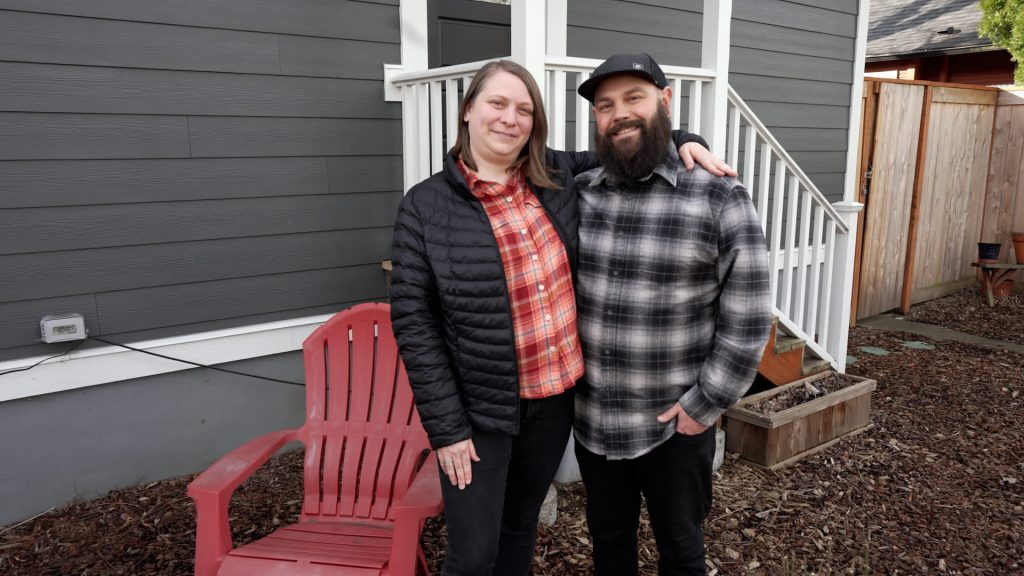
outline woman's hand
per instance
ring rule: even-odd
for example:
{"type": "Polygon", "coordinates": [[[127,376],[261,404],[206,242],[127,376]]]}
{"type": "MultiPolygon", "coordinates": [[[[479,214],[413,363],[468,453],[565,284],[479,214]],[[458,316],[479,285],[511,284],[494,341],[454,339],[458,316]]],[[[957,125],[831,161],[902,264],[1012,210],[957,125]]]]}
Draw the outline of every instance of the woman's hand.
{"type": "Polygon", "coordinates": [[[706,170],[716,176],[725,176],[736,177],[737,171],[716,157],[713,153],[696,142],[688,142],[679,148],[679,152],[680,158],[688,171],[693,170],[695,161],[701,165],[706,170]]]}
{"type": "Polygon", "coordinates": [[[446,473],[452,485],[457,485],[461,491],[471,483],[472,477],[471,463],[480,461],[471,438],[437,449],[437,457],[442,470],[446,473]]]}

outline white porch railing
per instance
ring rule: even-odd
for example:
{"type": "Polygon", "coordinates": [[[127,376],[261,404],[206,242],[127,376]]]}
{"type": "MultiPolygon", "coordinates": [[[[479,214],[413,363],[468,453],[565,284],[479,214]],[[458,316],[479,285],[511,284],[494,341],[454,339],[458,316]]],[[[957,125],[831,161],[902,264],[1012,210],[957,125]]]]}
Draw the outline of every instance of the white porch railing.
{"type": "Polygon", "coordinates": [[[771,293],[775,311],[786,330],[803,339],[814,354],[836,366],[840,351],[830,340],[830,316],[838,236],[848,237],[850,228],[842,215],[837,211],[736,92],[730,87],[728,93],[728,124],[725,161],[736,168],[756,207],[768,243],[771,293]]]}
{"type": "MultiPolygon", "coordinates": [[[[845,267],[834,263],[843,261],[850,227],[846,218],[836,210],[733,89],[729,88],[725,153],[727,161],[736,168],[756,207],[768,244],[771,277],[770,284],[775,312],[788,332],[803,339],[812,352],[841,370],[845,354],[843,338],[833,338],[842,315],[833,316],[833,287],[845,267]]],[[[398,92],[403,103],[404,171],[406,189],[441,169],[445,153],[454,144],[458,123],[457,112],[465,88],[485,61],[396,75],[391,80],[391,88],[398,92]]],[[[575,94],[575,89],[587,79],[600,60],[550,56],[546,58],[544,84],[549,127],[548,144],[551,148],[585,150],[590,146],[590,104],[575,94]]],[[[705,105],[701,95],[716,81],[714,71],[698,68],[662,66],[673,88],[671,111],[674,128],[682,127],[699,134],[705,105]]]]}

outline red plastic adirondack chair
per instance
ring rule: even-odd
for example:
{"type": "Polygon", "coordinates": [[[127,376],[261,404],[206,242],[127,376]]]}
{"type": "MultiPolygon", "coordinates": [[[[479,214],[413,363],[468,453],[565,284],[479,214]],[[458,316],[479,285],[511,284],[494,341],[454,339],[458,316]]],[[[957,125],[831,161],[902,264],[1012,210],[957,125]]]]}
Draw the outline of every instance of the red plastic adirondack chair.
{"type": "Polygon", "coordinates": [[[218,461],[190,484],[187,490],[197,507],[196,556],[195,575],[376,575],[405,576],[428,573],[419,539],[425,519],[440,514],[442,507],[437,465],[433,462],[426,435],[419,422],[405,370],[399,358],[386,304],[362,304],[337,314],[304,341],[308,417],[302,428],[269,433],[240,447],[218,461]],[[279,529],[262,539],[233,550],[228,517],[229,497],[238,486],[285,444],[296,441],[304,443],[304,499],[299,523],[279,529]]]}

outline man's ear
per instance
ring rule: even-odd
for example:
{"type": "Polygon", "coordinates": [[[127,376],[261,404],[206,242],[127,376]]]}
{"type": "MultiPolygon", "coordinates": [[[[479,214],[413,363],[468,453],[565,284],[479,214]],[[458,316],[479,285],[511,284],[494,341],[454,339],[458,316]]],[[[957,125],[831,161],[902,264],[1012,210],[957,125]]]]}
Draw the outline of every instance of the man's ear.
{"type": "Polygon", "coordinates": [[[672,108],[671,104],[672,100],[672,94],[673,94],[671,86],[667,86],[661,90],[660,98],[662,103],[666,110],[670,119],[671,119],[672,115],[672,108]]]}

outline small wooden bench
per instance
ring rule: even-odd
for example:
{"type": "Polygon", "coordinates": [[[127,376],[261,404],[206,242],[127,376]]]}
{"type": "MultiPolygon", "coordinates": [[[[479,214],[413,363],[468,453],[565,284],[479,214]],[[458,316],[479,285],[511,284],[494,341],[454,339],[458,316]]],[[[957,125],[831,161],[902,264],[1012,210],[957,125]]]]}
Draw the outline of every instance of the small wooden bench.
{"type": "Polygon", "coordinates": [[[973,262],[972,266],[978,268],[981,275],[983,289],[985,293],[988,305],[992,308],[995,303],[993,293],[993,289],[1018,270],[1024,270],[1024,264],[1011,264],[983,263],[973,262]]]}

